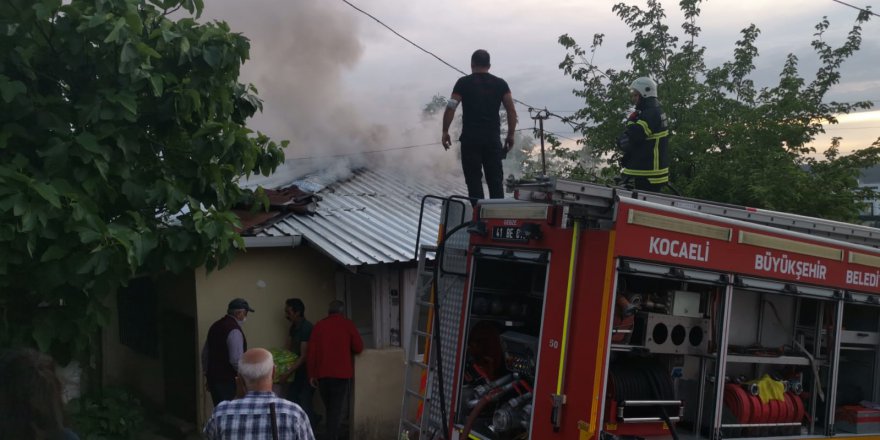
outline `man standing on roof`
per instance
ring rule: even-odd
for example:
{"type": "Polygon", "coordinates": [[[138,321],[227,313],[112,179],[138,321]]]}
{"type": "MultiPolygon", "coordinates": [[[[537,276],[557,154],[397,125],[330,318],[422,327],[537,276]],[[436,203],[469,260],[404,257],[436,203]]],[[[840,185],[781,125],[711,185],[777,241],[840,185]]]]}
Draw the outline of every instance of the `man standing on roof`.
{"type": "Polygon", "coordinates": [[[460,137],[462,166],[468,190],[468,194],[472,204],[484,197],[481,176],[485,173],[490,198],[499,199],[504,197],[502,159],[513,146],[517,117],[510,88],[504,80],[489,73],[490,65],[490,54],[481,48],[473,53],[471,59],[471,74],[461,78],[455,84],[443,117],[442,145],[448,150],[452,143],[448,131],[453,120],[457,106],[461,103],[463,107],[463,129],[460,137]],[[502,146],[500,139],[500,119],[499,112],[502,102],[507,114],[507,136],[502,146]]]}
{"type": "Polygon", "coordinates": [[[622,151],[621,166],[622,182],[624,186],[633,186],[639,190],[658,192],[669,182],[668,138],[669,134],[667,118],[657,98],[657,83],[646,77],[639,77],[630,84],[630,99],[636,110],[627,118],[625,131],[618,140],[618,148],[622,151]]]}
{"type": "Polygon", "coordinates": [[[242,355],[247,348],[247,344],[241,326],[245,321],[249,312],[254,312],[245,299],[237,298],[228,303],[227,314],[211,325],[202,353],[202,366],[206,379],[208,389],[211,394],[215,408],[220,402],[234,399],[236,392],[236,380],[239,361],[242,355]]]}

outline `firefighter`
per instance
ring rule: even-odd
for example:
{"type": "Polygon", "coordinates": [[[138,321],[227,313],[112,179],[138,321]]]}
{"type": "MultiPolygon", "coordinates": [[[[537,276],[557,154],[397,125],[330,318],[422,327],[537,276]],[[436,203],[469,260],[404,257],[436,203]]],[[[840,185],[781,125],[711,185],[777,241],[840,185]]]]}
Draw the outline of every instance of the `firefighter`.
{"type": "Polygon", "coordinates": [[[639,77],[630,84],[630,99],[635,108],[626,121],[626,130],[618,140],[618,147],[622,154],[620,162],[622,169],[621,181],[624,186],[647,191],[659,192],[669,181],[668,138],[669,134],[667,118],[657,98],[657,83],[648,77],[639,77]]]}

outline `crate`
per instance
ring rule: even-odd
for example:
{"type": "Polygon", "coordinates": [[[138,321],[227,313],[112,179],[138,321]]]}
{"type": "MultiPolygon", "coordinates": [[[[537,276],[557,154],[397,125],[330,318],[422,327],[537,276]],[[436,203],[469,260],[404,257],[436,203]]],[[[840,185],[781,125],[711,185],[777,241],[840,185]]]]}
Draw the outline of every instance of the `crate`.
{"type": "Polygon", "coordinates": [[[845,405],[837,408],[835,428],[839,432],[843,432],[860,434],[867,433],[880,433],[880,410],[868,408],[858,405],[845,405]]]}

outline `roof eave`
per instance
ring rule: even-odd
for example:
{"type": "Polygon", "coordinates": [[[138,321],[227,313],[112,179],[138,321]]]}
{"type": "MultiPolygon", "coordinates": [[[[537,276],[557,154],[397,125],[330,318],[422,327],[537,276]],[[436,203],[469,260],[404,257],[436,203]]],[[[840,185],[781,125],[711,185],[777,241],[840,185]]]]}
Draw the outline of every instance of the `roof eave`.
{"type": "Polygon", "coordinates": [[[292,248],[300,246],[302,243],[302,234],[291,234],[293,235],[279,236],[246,236],[241,238],[243,238],[246,249],[261,248],[292,248]]]}

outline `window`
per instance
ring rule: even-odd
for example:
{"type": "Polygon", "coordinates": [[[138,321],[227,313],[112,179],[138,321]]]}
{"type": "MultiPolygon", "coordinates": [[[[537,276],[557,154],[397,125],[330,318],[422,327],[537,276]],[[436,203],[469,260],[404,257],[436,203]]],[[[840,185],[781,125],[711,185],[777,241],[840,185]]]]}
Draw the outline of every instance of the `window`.
{"type": "Polygon", "coordinates": [[[157,322],[158,306],[158,297],[154,283],[149,277],[142,277],[131,280],[128,286],[117,291],[117,302],[120,343],[140,353],[158,359],[158,326],[157,322]]]}

